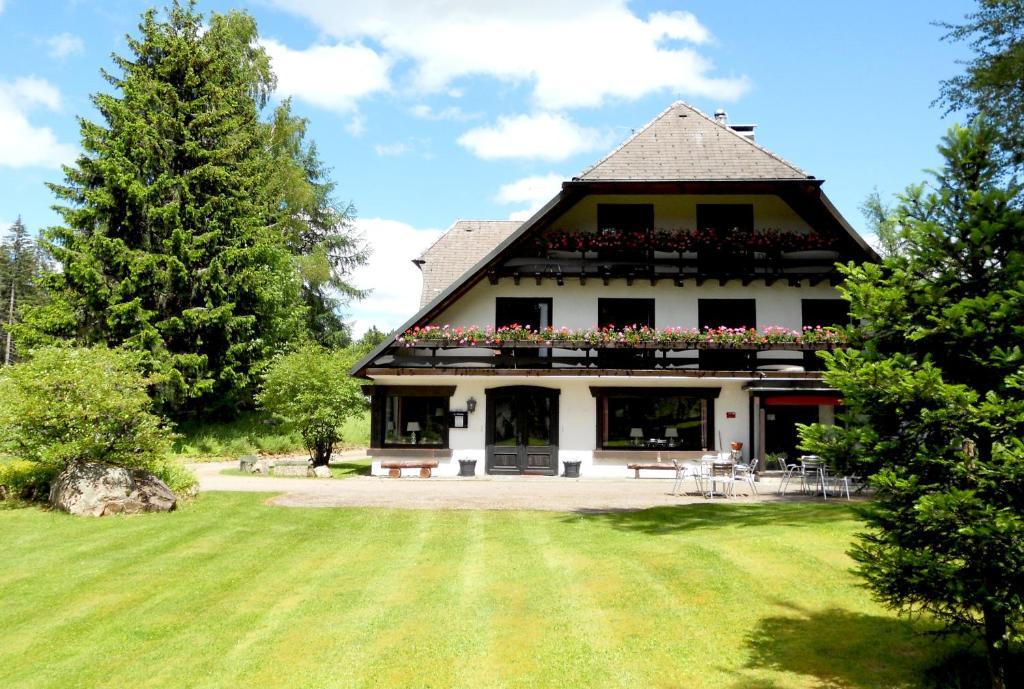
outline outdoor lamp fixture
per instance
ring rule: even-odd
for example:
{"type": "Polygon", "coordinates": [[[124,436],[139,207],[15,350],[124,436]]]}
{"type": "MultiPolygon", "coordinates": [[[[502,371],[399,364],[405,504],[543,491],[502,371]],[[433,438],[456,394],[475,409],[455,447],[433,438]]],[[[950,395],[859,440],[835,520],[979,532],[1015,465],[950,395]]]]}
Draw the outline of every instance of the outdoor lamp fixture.
{"type": "Polygon", "coordinates": [[[678,438],[678,429],[675,427],[668,427],[665,429],[664,436],[668,441],[670,446],[674,446],[678,438]]]}
{"type": "Polygon", "coordinates": [[[406,431],[412,435],[412,445],[417,443],[416,433],[421,431],[421,425],[417,421],[413,421],[408,423],[407,422],[406,431]]]}
{"type": "Polygon", "coordinates": [[[643,437],[643,432],[642,428],[637,427],[633,427],[630,431],[630,436],[634,445],[641,445],[643,437]]]}
{"type": "Polygon", "coordinates": [[[473,397],[467,398],[466,405],[467,411],[471,413],[475,411],[477,405],[477,401],[473,397]]]}

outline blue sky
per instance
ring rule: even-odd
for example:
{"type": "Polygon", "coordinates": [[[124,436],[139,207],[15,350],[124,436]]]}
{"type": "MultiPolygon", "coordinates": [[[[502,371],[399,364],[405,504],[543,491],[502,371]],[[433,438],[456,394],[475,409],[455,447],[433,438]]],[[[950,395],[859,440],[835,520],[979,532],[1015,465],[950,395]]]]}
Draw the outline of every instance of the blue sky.
{"type": "MultiPolygon", "coordinates": [[[[337,183],[340,198],[356,203],[360,227],[375,250],[371,265],[356,277],[374,295],[350,309],[359,331],[370,324],[392,328],[411,315],[418,300],[419,274],[409,261],[456,219],[525,217],[554,193],[559,180],[574,176],[675,100],[682,99],[709,113],[725,107],[732,122],[757,123],[758,142],[826,182],[825,192],[856,227],[864,225],[857,206],[874,187],[884,194],[896,193],[940,162],[934,148],[952,120],[932,105],[940,80],[957,73],[965,49],[938,41],[942,31],[932,21],[959,21],[974,5],[968,1],[754,2],[624,2],[620,0],[457,0],[346,2],[331,0],[262,0],[254,2],[203,0],[202,11],[247,10],[255,16],[279,77],[279,94],[292,96],[337,183]]],[[[108,88],[98,70],[110,66],[110,52],[125,52],[124,34],[135,30],[139,14],[151,3],[128,0],[0,0],[0,222],[4,228],[19,214],[33,231],[57,221],[44,182],[60,180],[59,164],[74,158],[78,143],[76,116],[95,117],[88,95],[108,88]]]]}

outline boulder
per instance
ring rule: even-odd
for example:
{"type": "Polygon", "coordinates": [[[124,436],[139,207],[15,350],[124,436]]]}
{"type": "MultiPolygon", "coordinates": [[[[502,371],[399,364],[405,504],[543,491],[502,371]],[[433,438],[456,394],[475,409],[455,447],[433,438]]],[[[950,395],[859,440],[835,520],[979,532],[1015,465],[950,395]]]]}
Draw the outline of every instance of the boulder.
{"type": "Polygon", "coordinates": [[[333,478],[330,469],[326,466],[315,466],[317,467],[312,467],[310,471],[312,476],[318,478],[333,478]]]}
{"type": "Polygon", "coordinates": [[[76,515],[99,516],[173,510],[176,505],[176,497],[166,484],[149,472],[93,462],[81,462],[71,464],[65,468],[53,483],[50,492],[50,503],[54,507],[76,515]]]}

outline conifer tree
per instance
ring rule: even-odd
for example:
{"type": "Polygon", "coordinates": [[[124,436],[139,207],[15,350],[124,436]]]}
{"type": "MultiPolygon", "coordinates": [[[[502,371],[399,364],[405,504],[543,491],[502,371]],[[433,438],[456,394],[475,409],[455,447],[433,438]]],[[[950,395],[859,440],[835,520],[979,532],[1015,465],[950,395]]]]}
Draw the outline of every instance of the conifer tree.
{"type": "Polygon", "coordinates": [[[9,365],[15,356],[13,345],[13,329],[18,321],[20,310],[45,302],[46,294],[39,281],[51,272],[47,261],[19,217],[11,227],[0,245],[0,323],[0,361],[9,365]]]}
{"type": "Polygon", "coordinates": [[[290,249],[296,256],[302,287],[302,297],[307,310],[307,330],[313,340],[326,347],[345,347],[351,342],[351,335],[342,315],[342,309],[352,300],[364,297],[366,292],[355,287],[348,277],[353,269],[366,263],[369,254],[353,226],[356,208],[351,204],[340,204],[334,197],[336,186],[329,176],[329,171],[320,160],[314,143],[306,141],[308,121],[292,114],[290,100],[285,100],[276,107],[267,128],[268,148],[273,161],[269,186],[271,196],[278,204],[279,226],[284,233],[290,249]]]}
{"type": "Polygon", "coordinates": [[[267,362],[303,332],[305,317],[295,265],[284,233],[277,227],[279,202],[270,196],[268,178],[273,163],[259,116],[275,84],[268,57],[258,44],[255,20],[241,11],[210,15],[206,24],[193,3],[175,0],[162,20],[153,9],[143,15],[137,36],[128,36],[129,55],[114,55],[115,73],[103,72],[113,91],[92,96],[101,120],[80,119],[82,156],[64,171],[64,183],[50,185],[61,204],[62,225],[45,231],[45,244],[64,270],[48,279],[54,301],[26,314],[25,339],[31,343],[56,338],[123,346],[146,352],[148,366],[163,377],[157,395],[165,411],[178,412],[251,403],[258,375],[267,362]]]}
{"type": "Polygon", "coordinates": [[[910,186],[895,210],[901,224],[902,249],[880,265],[846,266],[844,292],[856,325],[850,329],[851,349],[823,355],[827,366],[824,380],[841,392],[846,408],[839,425],[802,428],[804,447],[846,466],[846,471],[870,474],[878,495],[862,509],[868,526],[851,553],[868,585],[881,600],[902,612],[926,612],[956,631],[972,633],[984,640],[993,689],[1013,687],[1009,669],[1013,653],[1024,641],[1024,205],[1024,189],[1005,172],[998,149],[999,131],[983,121],[968,128],[953,127],[940,148],[946,162],[931,186],[910,186]]]}

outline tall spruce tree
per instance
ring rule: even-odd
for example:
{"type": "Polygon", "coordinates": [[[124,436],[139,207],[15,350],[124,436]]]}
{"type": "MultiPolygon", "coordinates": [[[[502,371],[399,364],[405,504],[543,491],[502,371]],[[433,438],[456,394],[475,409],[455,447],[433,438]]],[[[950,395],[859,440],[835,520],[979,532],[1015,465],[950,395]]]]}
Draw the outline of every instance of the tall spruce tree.
{"type": "Polygon", "coordinates": [[[148,353],[147,365],[163,376],[157,395],[164,409],[173,413],[250,404],[259,373],[269,360],[303,332],[305,318],[295,266],[286,235],[277,227],[279,202],[270,195],[267,182],[274,164],[259,115],[274,85],[269,59],[257,42],[256,22],[246,13],[212,14],[205,25],[193,2],[173,2],[162,20],[154,9],[143,14],[138,36],[128,36],[129,56],[113,56],[118,74],[103,72],[114,91],[92,96],[102,121],[80,120],[82,154],[74,165],[64,169],[65,182],[50,186],[60,201],[64,225],[45,231],[45,243],[63,269],[47,281],[55,297],[48,306],[28,312],[23,332],[28,342],[57,338],[124,346],[148,353]]]}
{"type": "Polygon", "coordinates": [[[362,298],[366,293],[352,284],[349,277],[355,268],[366,263],[369,254],[353,225],[355,209],[352,204],[340,204],[334,197],[336,186],[318,155],[315,144],[306,141],[308,121],[292,114],[290,100],[285,100],[276,107],[267,128],[268,149],[273,160],[269,189],[278,206],[279,227],[285,235],[290,249],[296,256],[302,284],[302,297],[307,310],[307,330],[314,340],[327,347],[343,347],[351,343],[351,335],[343,317],[342,309],[352,300],[362,298]]]}
{"type": "Polygon", "coordinates": [[[851,552],[868,585],[881,600],[904,612],[927,612],[954,629],[983,638],[994,689],[1011,686],[1008,671],[1013,650],[1024,640],[1024,317],[1024,198],[1021,186],[1007,176],[997,149],[999,130],[981,121],[968,128],[954,127],[939,148],[946,161],[931,187],[911,186],[899,202],[902,249],[879,264],[845,268],[845,292],[855,324],[850,331],[852,349],[826,355],[826,381],[841,392],[847,408],[837,426],[803,428],[804,447],[855,471],[871,474],[878,495],[862,510],[868,526],[851,552]]]}

